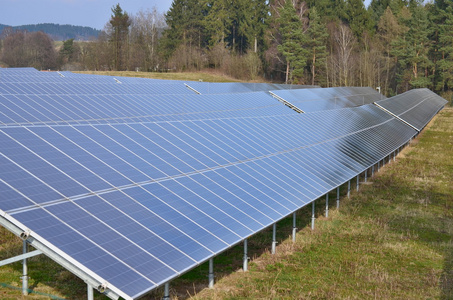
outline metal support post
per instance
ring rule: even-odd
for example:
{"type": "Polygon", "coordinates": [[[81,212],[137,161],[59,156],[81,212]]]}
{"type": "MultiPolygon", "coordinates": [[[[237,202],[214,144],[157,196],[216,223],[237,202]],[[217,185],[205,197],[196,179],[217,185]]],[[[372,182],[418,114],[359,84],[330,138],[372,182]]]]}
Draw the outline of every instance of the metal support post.
{"type": "Polygon", "coordinates": [[[375,166],[373,163],[371,176],[373,177],[374,175],[375,166]]]}
{"type": "Polygon", "coordinates": [[[313,201],[312,204],[312,218],[311,225],[311,229],[314,230],[315,222],[315,201],[313,201]]]}
{"type": "MultiPolygon", "coordinates": [[[[22,291],[23,295],[28,295],[28,273],[27,258],[23,259],[23,267],[22,286],[22,291]]],[[[23,254],[26,254],[28,249],[27,241],[25,239],[23,242],[23,254]]]]}
{"type": "Polygon", "coordinates": [[[162,299],[165,300],[171,299],[170,298],[169,287],[169,283],[165,283],[164,288],[164,295],[162,299]]]}
{"type": "Polygon", "coordinates": [[[87,300],[93,300],[94,298],[93,287],[88,284],[87,285],[87,300]]]}
{"type": "Polygon", "coordinates": [[[339,209],[340,205],[340,188],[338,185],[337,189],[337,193],[336,204],[337,210],[339,209]]]}
{"type": "Polygon", "coordinates": [[[380,168],[380,161],[378,161],[377,172],[379,172],[380,168]]]}
{"type": "Polygon", "coordinates": [[[364,182],[367,182],[367,179],[368,167],[365,171],[364,178],[364,182]]]}
{"type": "Polygon", "coordinates": [[[359,176],[361,175],[357,175],[356,180],[356,190],[358,193],[359,189],[359,176]]]}
{"type": "Polygon", "coordinates": [[[245,273],[248,269],[248,264],[247,247],[247,239],[245,239],[244,242],[244,248],[243,265],[243,270],[245,273]]]}
{"type": "Polygon", "coordinates": [[[273,226],[273,233],[272,248],[272,254],[275,254],[276,250],[276,243],[277,245],[276,236],[276,223],[274,223],[273,226]]]}
{"type": "Polygon", "coordinates": [[[393,153],[393,161],[396,161],[396,149],[393,153]]]}
{"type": "Polygon", "coordinates": [[[326,218],[328,218],[329,206],[328,201],[329,203],[329,195],[327,192],[326,197],[326,205],[325,214],[326,218]]]}
{"type": "Polygon", "coordinates": [[[296,225],[296,212],[294,212],[293,215],[293,226],[292,237],[292,241],[295,242],[296,240],[296,234],[297,230],[296,225]]]}
{"type": "Polygon", "coordinates": [[[210,259],[209,260],[209,273],[208,275],[209,283],[208,287],[212,289],[214,286],[214,275],[213,262],[213,258],[212,258],[210,259]]]}
{"type": "Polygon", "coordinates": [[[347,197],[350,198],[351,183],[350,179],[348,182],[348,186],[347,197]]]}

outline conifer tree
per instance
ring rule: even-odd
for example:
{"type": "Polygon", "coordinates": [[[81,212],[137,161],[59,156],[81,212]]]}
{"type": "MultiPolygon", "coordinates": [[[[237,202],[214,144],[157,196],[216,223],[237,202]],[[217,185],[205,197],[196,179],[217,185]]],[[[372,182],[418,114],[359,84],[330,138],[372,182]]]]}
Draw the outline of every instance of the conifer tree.
{"type": "Polygon", "coordinates": [[[310,50],[310,66],[312,78],[312,85],[318,84],[317,76],[320,71],[325,68],[326,59],[327,55],[327,51],[326,46],[328,35],[326,26],[321,21],[320,17],[317,12],[316,7],[313,7],[310,12],[310,21],[308,30],[310,50]]]}
{"type": "Polygon", "coordinates": [[[279,22],[280,26],[279,30],[282,38],[281,44],[277,47],[279,52],[285,57],[286,63],[286,83],[296,81],[303,76],[304,69],[307,63],[308,50],[303,46],[307,44],[307,38],[303,31],[302,23],[296,12],[291,0],[287,0],[284,5],[280,10],[280,15],[279,22]]]}
{"type": "Polygon", "coordinates": [[[443,92],[447,89],[453,89],[453,2],[448,7],[447,5],[444,11],[443,9],[444,20],[443,24],[440,24],[439,43],[439,51],[441,55],[441,59],[438,61],[438,65],[440,73],[440,79],[436,87],[443,92]]]}
{"type": "Polygon", "coordinates": [[[126,61],[127,53],[128,33],[131,22],[127,13],[123,11],[119,4],[118,4],[111,9],[112,13],[109,23],[111,27],[110,41],[113,45],[114,57],[114,68],[117,70],[124,70],[126,66],[125,59],[126,61]]]}

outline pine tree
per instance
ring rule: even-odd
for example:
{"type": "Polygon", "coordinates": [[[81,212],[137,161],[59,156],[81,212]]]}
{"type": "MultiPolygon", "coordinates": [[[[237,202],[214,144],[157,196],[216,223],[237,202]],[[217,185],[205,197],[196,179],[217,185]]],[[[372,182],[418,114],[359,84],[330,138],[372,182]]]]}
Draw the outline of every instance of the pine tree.
{"type": "Polygon", "coordinates": [[[379,20],[377,34],[380,44],[383,50],[383,54],[385,58],[385,64],[384,73],[385,71],[384,85],[382,89],[383,94],[388,94],[391,83],[395,80],[391,80],[391,71],[394,70],[394,60],[391,56],[395,42],[402,33],[408,30],[401,26],[389,7],[387,8],[380,18],[379,20]]]}
{"type": "Polygon", "coordinates": [[[443,10],[444,22],[443,24],[440,24],[439,43],[439,51],[441,55],[441,59],[437,62],[440,73],[440,79],[437,85],[437,89],[444,91],[447,89],[453,89],[453,2],[443,10]]]}
{"type": "Polygon", "coordinates": [[[327,49],[326,47],[328,35],[326,26],[321,22],[320,17],[317,12],[316,7],[313,7],[310,12],[310,20],[309,27],[308,31],[311,57],[310,66],[312,78],[312,85],[318,84],[317,75],[321,70],[325,68],[326,59],[327,55],[327,49]]]}
{"type": "Polygon", "coordinates": [[[286,63],[286,84],[290,81],[296,81],[303,76],[304,69],[307,63],[308,50],[302,46],[307,45],[307,38],[303,31],[302,23],[296,12],[291,0],[287,0],[284,5],[280,10],[280,16],[279,20],[280,28],[279,28],[282,39],[281,44],[277,47],[279,52],[285,57],[286,63]]]}
{"type": "Polygon", "coordinates": [[[266,28],[267,24],[267,20],[269,16],[269,8],[266,0],[242,0],[242,4],[240,9],[242,17],[239,21],[239,32],[241,35],[246,37],[247,45],[254,53],[258,53],[258,45],[264,46],[264,35],[266,28]]]}
{"type": "Polygon", "coordinates": [[[348,0],[346,3],[346,9],[347,21],[351,30],[358,39],[361,39],[362,35],[366,32],[370,32],[373,27],[373,23],[368,11],[364,8],[363,0],[348,0]]]}
{"type": "Polygon", "coordinates": [[[206,14],[206,6],[204,1],[192,0],[174,0],[169,10],[165,16],[165,20],[168,27],[164,32],[163,39],[161,44],[163,55],[167,60],[181,44],[186,45],[190,48],[195,47],[201,48],[201,47],[205,46],[205,30],[203,20],[206,14]]]}
{"type": "Polygon", "coordinates": [[[126,66],[125,59],[127,55],[127,49],[129,26],[131,25],[131,21],[127,13],[123,11],[119,4],[118,4],[111,9],[112,13],[109,23],[111,27],[110,37],[110,41],[113,45],[114,53],[114,68],[117,70],[124,70],[126,66]]]}
{"type": "Polygon", "coordinates": [[[206,16],[203,21],[203,23],[208,33],[209,45],[211,48],[219,43],[225,47],[227,43],[227,38],[231,33],[232,20],[231,6],[227,0],[212,0],[207,3],[208,11],[206,16]]]}

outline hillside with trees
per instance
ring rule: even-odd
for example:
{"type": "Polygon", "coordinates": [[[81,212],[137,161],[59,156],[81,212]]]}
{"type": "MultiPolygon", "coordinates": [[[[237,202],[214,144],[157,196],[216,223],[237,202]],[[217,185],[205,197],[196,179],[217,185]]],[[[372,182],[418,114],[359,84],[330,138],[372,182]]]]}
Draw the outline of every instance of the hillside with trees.
{"type": "Polygon", "coordinates": [[[41,31],[49,35],[53,40],[58,41],[62,41],[66,40],[71,39],[82,41],[88,41],[97,38],[101,31],[93,28],[84,26],[64,25],[57,24],[51,23],[45,23],[41,24],[36,24],[16,26],[11,26],[0,24],[0,32],[2,32],[5,28],[10,27],[12,30],[17,31],[37,32],[41,31]]]}
{"type": "MultiPolygon", "coordinates": [[[[451,92],[453,88],[453,0],[442,0],[425,3],[420,0],[373,0],[367,9],[362,0],[309,0],[305,1],[289,0],[174,0],[168,12],[164,14],[158,12],[156,8],[140,11],[133,15],[123,11],[119,4],[112,7],[110,19],[96,40],[91,42],[79,42],[66,40],[63,49],[58,49],[56,68],[78,70],[125,70],[153,72],[213,70],[243,80],[262,79],[279,82],[320,85],[325,87],[336,86],[380,86],[383,93],[390,96],[412,88],[427,87],[439,93],[451,92]]],[[[2,61],[10,66],[18,66],[14,60],[5,60],[11,46],[7,42],[8,35],[2,34],[2,61]]]]}

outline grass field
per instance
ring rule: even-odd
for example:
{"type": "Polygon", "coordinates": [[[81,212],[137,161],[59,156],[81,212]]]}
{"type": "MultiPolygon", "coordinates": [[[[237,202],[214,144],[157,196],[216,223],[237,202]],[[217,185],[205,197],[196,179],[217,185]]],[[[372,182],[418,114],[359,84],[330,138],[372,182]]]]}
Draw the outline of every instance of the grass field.
{"type": "MultiPolygon", "coordinates": [[[[297,215],[299,230],[295,244],[290,239],[292,219],[288,218],[277,224],[279,244],[275,255],[269,254],[272,232],[268,229],[252,237],[248,243],[250,260],[248,273],[242,272],[242,246],[238,245],[215,258],[216,286],[211,290],[207,288],[207,264],[202,265],[172,282],[170,288],[172,299],[385,299],[453,299],[453,108],[449,107],[444,109],[424,131],[407,147],[400,153],[395,162],[391,162],[365,184],[361,184],[359,193],[353,192],[350,199],[342,196],[340,211],[335,210],[333,200],[328,220],[323,217],[324,199],[317,200],[317,217],[315,231],[309,228],[311,208],[307,207],[299,211],[297,215]]],[[[26,299],[48,299],[47,294],[68,299],[83,299],[86,294],[86,284],[42,255],[29,260],[30,285],[34,293],[26,299]]],[[[20,287],[21,263],[0,267],[0,299],[21,299],[21,292],[13,287],[20,287]]],[[[21,253],[21,241],[1,228],[0,243],[0,260],[21,253]]],[[[162,291],[158,290],[144,299],[159,299],[162,295],[162,291]]],[[[96,294],[96,299],[105,299],[102,295],[96,294]]]]}
{"type": "Polygon", "coordinates": [[[135,77],[157,79],[173,80],[192,81],[221,82],[239,82],[239,80],[220,74],[213,72],[167,72],[169,73],[161,72],[145,72],[123,71],[81,71],[79,72],[73,72],[75,73],[90,74],[101,75],[116,76],[131,77],[135,77]]]}

